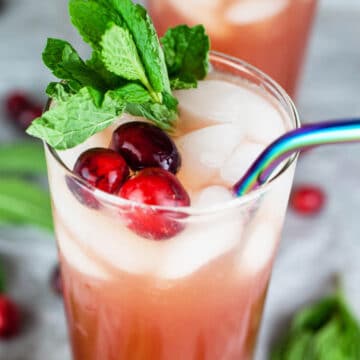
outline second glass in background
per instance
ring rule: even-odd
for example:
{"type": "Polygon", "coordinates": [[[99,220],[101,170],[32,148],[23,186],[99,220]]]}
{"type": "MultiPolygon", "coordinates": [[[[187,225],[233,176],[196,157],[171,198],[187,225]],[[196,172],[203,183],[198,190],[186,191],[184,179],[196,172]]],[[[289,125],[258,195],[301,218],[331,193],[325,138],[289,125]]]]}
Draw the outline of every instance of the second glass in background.
{"type": "Polygon", "coordinates": [[[180,24],[187,24],[191,26],[198,24],[204,24],[211,38],[212,49],[226,53],[242,59],[259,68],[279,82],[291,96],[295,95],[316,8],[317,0],[148,0],[147,4],[154,22],[160,35],[163,35],[167,28],[180,24]]]}

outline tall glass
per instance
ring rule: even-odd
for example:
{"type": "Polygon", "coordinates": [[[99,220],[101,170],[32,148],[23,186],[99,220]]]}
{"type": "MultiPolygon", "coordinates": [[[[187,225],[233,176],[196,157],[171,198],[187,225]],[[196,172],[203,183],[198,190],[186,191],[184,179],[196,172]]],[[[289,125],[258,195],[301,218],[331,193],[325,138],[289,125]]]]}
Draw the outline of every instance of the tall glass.
{"type": "MultiPolygon", "coordinates": [[[[141,205],[107,194],[90,187],[66,168],[59,154],[52,149],[46,148],[56,234],[63,278],[65,304],[74,360],[182,360],[186,359],[203,360],[252,359],[272,267],[280,238],[295,166],[295,157],[283,164],[277,175],[267,184],[246,196],[210,208],[164,208],[141,205]],[[127,221],[136,212],[164,218],[164,224],[181,227],[183,231],[172,239],[161,241],[153,241],[138,236],[126,227],[127,221]]],[[[243,62],[217,53],[211,53],[212,75],[225,75],[235,81],[243,78],[248,85],[264,93],[283,114],[289,128],[299,127],[298,117],[292,102],[281,88],[265,75],[243,62]]]]}
{"type": "Polygon", "coordinates": [[[213,49],[243,59],[273,77],[290,95],[294,96],[304,58],[307,43],[316,7],[317,0],[166,0],[148,0],[149,10],[159,34],[163,34],[169,27],[180,24],[196,25],[200,23],[204,24],[211,38],[213,49]]]}

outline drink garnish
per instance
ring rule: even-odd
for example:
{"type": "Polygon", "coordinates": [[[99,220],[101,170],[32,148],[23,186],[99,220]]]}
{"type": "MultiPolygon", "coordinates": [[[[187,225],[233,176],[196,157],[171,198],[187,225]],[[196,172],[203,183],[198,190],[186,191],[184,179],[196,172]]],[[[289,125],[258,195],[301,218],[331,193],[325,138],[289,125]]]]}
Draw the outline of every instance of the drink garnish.
{"type": "Polygon", "coordinates": [[[69,7],[72,22],[83,38],[92,47],[92,57],[85,62],[67,41],[49,38],[43,54],[43,62],[61,81],[57,83],[50,83],[47,89],[48,96],[56,101],[56,105],[37,118],[27,130],[28,134],[42,139],[56,149],[61,150],[73,147],[83,142],[92,135],[103,130],[124,112],[145,117],[164,130],[171,131],[176,123],[178,112],[178,102],[171,90],[196,87],[197,81],[205,77],[208,70],[209,39],[201,25],[191,28],[187,26],[179,26],[169,30],[161,40],[161,45],[150,17],[142,6],[134,3],[130,0],[70,0],[69,7]]]}

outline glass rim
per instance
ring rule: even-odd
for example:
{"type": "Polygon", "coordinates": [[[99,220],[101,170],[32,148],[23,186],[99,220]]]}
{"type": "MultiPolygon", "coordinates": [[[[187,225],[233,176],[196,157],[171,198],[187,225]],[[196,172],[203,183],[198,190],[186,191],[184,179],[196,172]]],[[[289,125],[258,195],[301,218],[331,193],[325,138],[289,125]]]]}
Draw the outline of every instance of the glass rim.
{"type": "MultiPolygon", "coordinates": [[[[97,199],[107,204],[124,207],[127,206],[148,209],[155,211],[160,211],[185,214],[190,216],[203,215],[207,215],[239,207],[244,206],[259,198],[265,193],[271,190],[277,180],[282,177],[296,160],[299,154],[298,152],[292,155],[282,166],[276,175],[256,189],[246,194],[225,202],[205,207],[195,207],[191,206],[181,207],[176,207],[152,205],[143,204],[130,200],[122,198],[113,194],[110,194],[96,188],[70,170],[62,160],[56,150],[46,143],[45,146],[55,160],[69,176],[75,179],[80,184],[92,192],[97,199]]],[[[234,68],[243,68],[261,79],[262,83],[266,83],[284,102],[287,108],[286,112],[290,119],[295,129],[301,126],[299,115],[295,106],[290,97],[280,85],[268,75],[254,66],[238,58],[215,51],[210,51],[210,61],[220,61],[224,64],[234,68]]],[[[46,110],[50,107],[51,99],[49,99],[46,106],[46,110]]]]}

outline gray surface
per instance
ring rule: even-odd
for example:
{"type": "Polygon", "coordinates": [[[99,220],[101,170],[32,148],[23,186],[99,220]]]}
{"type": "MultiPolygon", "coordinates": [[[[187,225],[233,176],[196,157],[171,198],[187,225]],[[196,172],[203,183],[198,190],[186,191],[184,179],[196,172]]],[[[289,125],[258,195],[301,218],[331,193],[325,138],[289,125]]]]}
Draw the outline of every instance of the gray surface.
{"type": "MultiPolygon", "coordinates": [[[[360,169],[359,165],[360,145],[338,148],[328,148],[312,152],[300,159],[296,179],[297,183],[306,182],[321,184],[328,193],[328,204],[322,216],[310,219],[303,219],[289,212],[287,218],[282,246],[277,261],[268,299],[257,360],[267,360],[266,350],[269,343],[292,313],[300,306],[322,295],[330,286],[332,273],[339,272],[343,274],[347,294],[356,311],[360,314],[360,244],[359,238],[360,229],[359,213],[360,207],[360,169]]],[[[0,344],[0,360],[68,360],[69,356],[61,302],[48,290],[48,276],[56,258],[54,241],[45,234],[32,229],[0,229],[0,255],[8,265],[11,278],[10,292],[25,310],[25,328],[22,334],[16,341],[0,344]]],[[[345,116],[360,116],[359,94],[360,90],[360,5],[358,0],[323,0],[314,33],[304,79],[299,98],[299,108],[304,120],[321,120],[345,116]]],[[[41,64],[39,56],[47,36],[58,36],[69,39],[77,38],[65,19],[66,0],[8,0],[5,9],[0,15],[0,99],[10,89],[20,87],[28,89],[41,97],[41,91],[51,78],[41,64]]],[[[15,133],[0,116],[1,127],[0,141],[12,139],[15,133]]]]}

